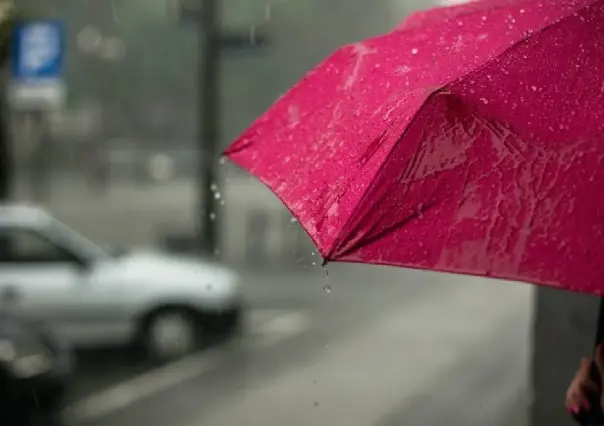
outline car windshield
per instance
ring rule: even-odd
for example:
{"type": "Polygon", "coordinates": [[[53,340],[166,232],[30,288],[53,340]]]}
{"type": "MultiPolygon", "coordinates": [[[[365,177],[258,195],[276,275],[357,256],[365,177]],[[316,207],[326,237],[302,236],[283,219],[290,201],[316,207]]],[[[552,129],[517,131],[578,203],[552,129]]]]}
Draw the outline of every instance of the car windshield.
{"type": "Polygon", "coordinates": [[[66,249],[72,251],[75,255],[84,257],[88,259],[97,259],[101,258],[114,257],[113,253],[92,241],[77,231],[57,220],[54,220],[44,231],[55,243],[60,245],[66,249]]]}

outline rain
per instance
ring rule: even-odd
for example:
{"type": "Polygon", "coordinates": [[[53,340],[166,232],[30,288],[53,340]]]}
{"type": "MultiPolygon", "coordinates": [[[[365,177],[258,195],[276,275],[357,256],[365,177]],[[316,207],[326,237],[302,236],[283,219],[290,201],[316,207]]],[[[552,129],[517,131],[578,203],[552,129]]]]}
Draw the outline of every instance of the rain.
{"type": "Polygon", "coordinates": [[[558,426],[570,421],[564,397],[581,358],[591,353],[604,274],[600,267],[603,209],[596,192],[604,183],[602,73],[604,58],[599,51],[604,14],[600,0],[478,0],[474,2],[423,0],[105,0],[0,0],[0,35],[6,46],[6,112],[0,114],[0,386],[28,383],[19,396],[0,403],[0,422],[17,426],[198,426],[281,425],[412,426],[558,426]],[[26,378],[37,377],[44,386],[30,385],[26,378]]]}

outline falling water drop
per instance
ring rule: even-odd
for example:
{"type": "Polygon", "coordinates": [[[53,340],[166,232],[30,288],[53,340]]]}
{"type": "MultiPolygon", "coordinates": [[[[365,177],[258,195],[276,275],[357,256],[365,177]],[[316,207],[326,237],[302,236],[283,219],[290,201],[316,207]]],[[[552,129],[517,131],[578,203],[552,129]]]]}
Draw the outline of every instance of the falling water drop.
{"type": "Polygon", "coordinates": [[[115,0],[112,0],[111,3],[111,9],[113,20],[115,23],[119,22],[119,19],[117,7],[115,3],[115,0]]]}
{"type": "Polygon", "coordinates": [[[325,293],[330,294],[332,291],[332,287],[329,285],[325,285],[324,288],[325,293]]]}
{"type": "Polygon", "coordinates": [[[256,44],[257,36],[256,31],[256,27],[253,25],[251,25],[249,31],[249,39],[251,44],[254,45],[256,44]]]}

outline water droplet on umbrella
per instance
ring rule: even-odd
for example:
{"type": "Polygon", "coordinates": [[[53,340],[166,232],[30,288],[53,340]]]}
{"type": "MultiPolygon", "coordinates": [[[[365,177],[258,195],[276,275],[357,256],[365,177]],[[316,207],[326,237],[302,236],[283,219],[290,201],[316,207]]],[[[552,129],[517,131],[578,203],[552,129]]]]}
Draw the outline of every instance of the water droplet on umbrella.
{"type": "Polygon", "coordinates": [[[480,101],[485,104],[488,104],[488,100],[485,98],[480,98],[480,101]]]}
{"type": "Polygon", "coordinates": [[[411,70],[410,66],[404,65],[397,68],[396,68],[395,72],[399,75],[403,75],[408,74],[411,70]]]}
{"type": "Polygon", "coordinates": [[[532,91],[537,91],[537,87],[533,85],[534,86],[531,86],[532,91]]]}
{"type": "Polygon", "coordinates": [[[329,294],[332,292],[332,287],[329,285],[325,285],[324,287],[324,291],[329,294]]]}
{"type": "Polygon", "coordinates": [[[416,48],[415,48],[411,49],[411,51],[412,55],[416,55],[418,53],[418,49],[416,48]]]}

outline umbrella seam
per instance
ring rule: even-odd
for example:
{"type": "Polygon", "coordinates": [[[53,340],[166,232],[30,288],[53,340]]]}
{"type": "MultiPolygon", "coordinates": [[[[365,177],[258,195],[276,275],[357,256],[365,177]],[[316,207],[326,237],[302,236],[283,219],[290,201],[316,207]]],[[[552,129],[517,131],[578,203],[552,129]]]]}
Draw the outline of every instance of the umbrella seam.
{"type": "Polygon", "coordinates": [[[334,255],[339,249],[348,232],[348,229],[353,217],[357,214],[359,207],[365,200],[368,194],[372,188],[377,178],[383,167],[389,160],[401,142],[405,135],[418,118],[418,117],[429,101],[434,97],[442,92],[444,88],[439,88],[429,94],[415,113],[403,132],[398,139],[393,145],[385,158],[378,167],[376,172],[365,189],[343,226],[341,231],[335,240],[331,248],[327,253],[325,257],[325,263],[330,260],[335,260],[334,255]]]}

